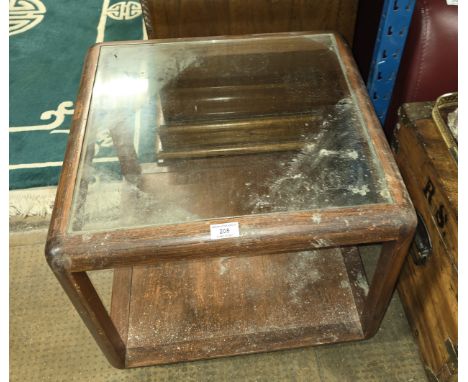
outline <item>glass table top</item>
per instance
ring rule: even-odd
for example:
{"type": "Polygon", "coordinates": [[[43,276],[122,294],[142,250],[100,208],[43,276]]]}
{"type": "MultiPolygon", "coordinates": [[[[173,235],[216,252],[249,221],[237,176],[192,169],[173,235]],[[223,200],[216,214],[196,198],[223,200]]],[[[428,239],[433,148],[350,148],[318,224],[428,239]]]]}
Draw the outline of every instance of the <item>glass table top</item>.
{"type": "Polygon", "coordinates": [[[391,202],[385,178],[372,146],[352,89],[351,89],[332,34],[279,35],[197,41],[147,42],[101,46],[87,122],[82,155],[73,200],[69,231],[96,231],[154,225],[163,225],[226,217],[385,203],[391,202]]]}

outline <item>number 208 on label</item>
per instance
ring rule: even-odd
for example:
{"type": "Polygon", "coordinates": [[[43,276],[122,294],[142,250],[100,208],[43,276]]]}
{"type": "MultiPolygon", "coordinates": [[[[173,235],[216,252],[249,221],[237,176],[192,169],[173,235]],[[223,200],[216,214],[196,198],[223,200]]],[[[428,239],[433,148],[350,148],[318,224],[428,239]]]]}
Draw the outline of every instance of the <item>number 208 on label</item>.
{"type": "Polygon", "coordinates": [[[230,222],[232,223],[214,224],[210,225],[210,232],[211,240],[215,240],[222,239],[226,238],[239,237],[239,223],[237,222],[230,222]]]}

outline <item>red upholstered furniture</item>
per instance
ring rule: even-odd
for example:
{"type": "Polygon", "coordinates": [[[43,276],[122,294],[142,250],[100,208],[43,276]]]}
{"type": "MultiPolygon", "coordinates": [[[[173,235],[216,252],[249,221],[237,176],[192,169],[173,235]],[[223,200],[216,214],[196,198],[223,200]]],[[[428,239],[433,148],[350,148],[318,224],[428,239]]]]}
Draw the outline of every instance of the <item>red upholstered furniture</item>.
{"type": "Polygon", "coordinates": [[[418,0],[414,12],[413,17],[390,106],[384,128],[389,139],[397,120],[397,111],[402,103],[434,100],[444,93],[458,91],[458,6],[448,6],[446,0],[418,0]]]}

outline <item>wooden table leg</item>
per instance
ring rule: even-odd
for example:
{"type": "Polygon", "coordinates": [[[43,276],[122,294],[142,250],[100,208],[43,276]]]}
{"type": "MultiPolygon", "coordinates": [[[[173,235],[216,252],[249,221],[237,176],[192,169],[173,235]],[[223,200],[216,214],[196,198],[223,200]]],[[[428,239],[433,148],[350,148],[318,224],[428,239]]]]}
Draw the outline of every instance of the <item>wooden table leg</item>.
{"type": "Polygon", "coordinates": [[[414,230],[403,230],[407,231],[401,234],[401,240],[384,243],[382,249],[369,289],[369,293],[366,300],[362,319],[365,338],[369,338],[376,334],[392,297],[399,275],[413,237],[414,230]]]}
{"type": "Polygon", "coordinates": [[[81,272],[71,273],[66,268],[66,256],[59,254],[52,250],[46,252],[48,261],[58,280],[86,325],[109,362],[116,368],[125,368],[125,360],[126,348],[117,330],[86,272],[81,272]]]}

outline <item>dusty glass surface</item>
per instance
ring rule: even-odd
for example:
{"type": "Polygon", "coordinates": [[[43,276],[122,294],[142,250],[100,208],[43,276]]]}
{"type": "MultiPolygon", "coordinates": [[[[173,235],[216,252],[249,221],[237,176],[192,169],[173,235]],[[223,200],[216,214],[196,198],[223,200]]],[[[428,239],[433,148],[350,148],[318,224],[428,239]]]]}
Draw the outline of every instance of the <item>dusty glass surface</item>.
{"type": "Polygon", "coordinates": [[[85,231],[178,223],[214,218],[389,202],[390,198],[382,171],[376,159],[360,114],[337,53],[334,36],[326,34],[315,34],[167,43],[144,43],[101,47],[78,178],[74,195],[70,231],[85,231]]]}

